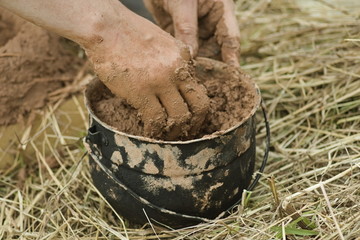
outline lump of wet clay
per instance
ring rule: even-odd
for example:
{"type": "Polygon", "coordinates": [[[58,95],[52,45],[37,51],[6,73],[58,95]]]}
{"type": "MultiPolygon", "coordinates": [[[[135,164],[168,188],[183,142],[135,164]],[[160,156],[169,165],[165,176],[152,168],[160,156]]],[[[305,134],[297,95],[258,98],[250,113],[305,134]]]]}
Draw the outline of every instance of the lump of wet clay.
{"type": "MultiPolygon", "coordinates": [[[[249,116],[255,105],[259,100],[259,96],[256,92],[255,84],[248,75],[239,70],[229,66],[221,62],[206,58],[197,58],[195,62],[195,73],[200,83],[204,85],[207,90],[207,94],[210,99],[210,109],[199,133],[194,136],[191,133],[187,136],[181,136],[178,140],[187,140],[199,138],[220,131],[224,131],[234,126],[249,116]]],[[[93,112],[100,120],[113,127],[117,130],[128,134],[140,136],[151,137],[144,135],[143,121],[139,118],[137,110],[128,105],[125,100],[119,98],[113,95],[107,87],[98,80],[95,80],[88,88],[92,94],[87,94],[89,105],[93,112]]],[[[167,140],[164,133],[160,140],[167,140]]]]}

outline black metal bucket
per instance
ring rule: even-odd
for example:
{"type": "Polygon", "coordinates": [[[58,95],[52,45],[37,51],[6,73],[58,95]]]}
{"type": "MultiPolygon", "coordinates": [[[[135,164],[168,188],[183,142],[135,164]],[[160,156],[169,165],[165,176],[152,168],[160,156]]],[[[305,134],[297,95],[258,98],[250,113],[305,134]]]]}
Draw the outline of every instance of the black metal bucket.
{"type": "MultiPolygon", "coordinates": [[[[199,139],[184,141],[165,141],[150,139],[145,137],[130,135],[116,130],[97,118],[91,109],[88,98],[95,89],[90,84],[86,92],[86,105],[90,114],[90,127],[85,141],[90,157],[91,174],[94,183],[101,193],[119,214],[132,222],[143,224],[151,220],[173,227],[182,227],[192,225],[215,218],[238,202],[244,189],[249,188],[254,169],[256,147],[255,138],[255,113],[260,105],[260,93],[254,83],[254,91],[256,91],[256,103],[248,117],[235,126],[220,134],[215,134],[199,139]]],[[[254,181],[252,187],[256,184],[259,176],[254,181]]],[[[267,161],[267,153],[263,160],[267,161]]]]}

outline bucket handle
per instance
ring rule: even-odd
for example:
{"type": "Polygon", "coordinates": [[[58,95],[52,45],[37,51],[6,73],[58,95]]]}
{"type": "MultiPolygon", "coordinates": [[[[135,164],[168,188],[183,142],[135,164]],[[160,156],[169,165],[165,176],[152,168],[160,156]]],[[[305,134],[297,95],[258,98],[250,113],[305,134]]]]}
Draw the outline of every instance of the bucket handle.
{"type": "Polygon", "coordinates": [[[106,146],[110,145],[108,140],[102,131],[97,131],[97,128],[95,124],[88,129],[88,133],[86,137],[85,138],[86,142],[99,142],[99,141],[106,146]]]}
{"type": "MultiPolygon", "coordinates": [[[[201,222],[211,222],[212,220],[207,218],[196,216],[178,213],[158,206],[154,204],[143,198],[133,191],[126,186],[125,184],[115,177],[113,173],[105,166],[101,164],[99,155],[95,154],[91,151],[90,154],[92,158],[101,169],[110,177],[116,182],[118,186],[125,190],[135,199],[151,208],[166,214],[173,215],[180,217],[189,219],[201,222]]],[[[247,189],[250,191],[252,191],[258,182],[263,172],[266,165],[269,153],[270,145],[270,128],[264,104],[262,99],[261,106],[265,123],[266,133],[266,146],[262,163],[254,180],[247,189]]],[[[107,140],[100,131],[96,131],[96,126],[92,126],[95,128],[89,128],[89,136],[86,137],[85,140],[87,144],[91,145],[91,141],[89,141],[89,138],[100,137],[102,141],[107,141],[107,140]]],[[[241,198],[238,201],[225,211],[218,215],[217,219],[221,218],[232,209],[241,202],[241,198]]]]}
{"type": "MultiPolygon", "coordinates": [[[[265,108],[266,110],[263,100],[261,100],[261,107],[265,124],[266,134],[266,145],[264,154],[261,166],[260,167],[253,182],[252,182],[248,188],[248,191],[252,191],[255,187],[259,181],[261,176],[261,173],[263,173],[266,166],[270,149],[270,126],[268,120],[267,114],[265,108]]],[[[237,204],[239,203],[238,201],[237,204]]]]}
{"type": "MultiPolygon", "coordinates": [[[[268,120],[266,109],[265,105],[262,98],[260,105],[261,105],[261,107],[265,124],[266,134],[266,144],[263,158],[262,163],[253,181],[246,190],[248,191],[252,191],[255,187],[259,181],[264,170],[266,166],[269,154],[270,148],[270,126],[268,120]]],[[[241,197],[238,201],[225,211],[220,214],[216,219],[222,218],[227,212],[229,212],[242,201],[241,197]]]]}

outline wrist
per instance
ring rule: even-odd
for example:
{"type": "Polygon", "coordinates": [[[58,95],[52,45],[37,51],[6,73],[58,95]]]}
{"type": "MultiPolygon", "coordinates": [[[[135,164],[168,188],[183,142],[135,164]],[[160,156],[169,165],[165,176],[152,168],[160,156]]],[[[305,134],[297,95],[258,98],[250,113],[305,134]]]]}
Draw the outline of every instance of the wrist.
{"type": "Polygon", "coordinates": [[[117,2],[115,7],[114,5],[112,9],[101,9],[89,14],[89,16],[82,25],[86,26],[82,33],[76,36],[72,39],[83,47],[86,52],[91,54],[96,52],[98,54],[106,50],[111,50],[111,46],[119,42],[123,41],[126,36],[125,32],[127,26],[126,21],[129,21],[129,10],[124,7],[120,2],[117,2]]]}
{"type": "Polygon", "coordinates": [[[77,42],[84,48],[91,62],[96,63],[102,63],[116,57],[116,61],[124,63],[133,67],[141,67],[148,61],[154,57],[154,54],[165,55],[169,57],[163,61],[165,66],[169,60],[176,57],[170,55],[178,55],[178,45],[176,40],[151,22],[137,15],[124,7],[114,15],[107,14],[106,18],[102,17],[104,14],[99,15],[92,22],[86,37],[77,42]]]}

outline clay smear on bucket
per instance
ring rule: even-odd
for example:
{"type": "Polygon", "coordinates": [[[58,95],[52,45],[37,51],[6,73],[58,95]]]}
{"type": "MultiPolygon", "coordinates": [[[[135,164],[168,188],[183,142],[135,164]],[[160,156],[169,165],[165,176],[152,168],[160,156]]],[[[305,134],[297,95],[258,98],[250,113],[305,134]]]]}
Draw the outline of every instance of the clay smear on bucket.
{"type": "MultiPolygon", "coordinates": [[[[176,140],[187,140],[200,138],[218,131],[224,131],[234,126],[248,116],[258,101],[258,97],[253,82],[246,74],[223,63],[203,58],[199,58],[196,62],[196,76],[199,80],[206,88],[210,99],[210,110],[201,129],[200,133],[193,137],[183,136],[176,140]]],[[[134,135],[147,137],[144,132],[143,124],[138,116],[137,110],[128,105],[125,101],[116,97],[98,80],[95,87],[96,89],[89,98],[89,102],[94,113],[99,119],[119,131],[134,135]]],[[[166,140],[165,133],[160,139],[166,140]]]]}

